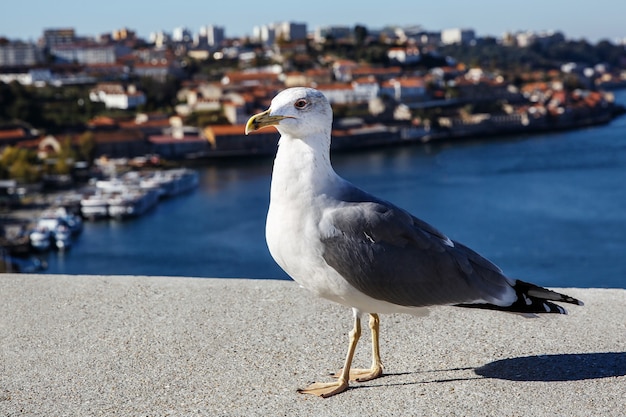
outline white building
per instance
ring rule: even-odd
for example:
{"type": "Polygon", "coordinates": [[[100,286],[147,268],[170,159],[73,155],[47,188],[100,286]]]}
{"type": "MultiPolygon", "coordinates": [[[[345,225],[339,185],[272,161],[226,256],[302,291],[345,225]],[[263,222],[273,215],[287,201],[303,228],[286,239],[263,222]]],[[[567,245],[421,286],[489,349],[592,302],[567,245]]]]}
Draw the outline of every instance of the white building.
{"type": "Polygon", "coordinates": [[[351,84],[353,89],[354,95],[355,100],[359,102],[367,102],[374,99],[379,96],[380,88],[379,84],[374,77],[368,77],[353,81],[351,84]]]}
{"type": "Polygon", "coordinates": [[[208,25],[200,28],[196,43],[198,46],[202,46],[215,47],[220,45],[224,41],[225,37],[225,31],[223,27],[216,26],[212,25],[208,25]]]}
{"type": "Polygon", "coordinates": [[[265,25],[263,26],[255,26],[253,29],[253,36],[252,34],[253,39],[266,45],[270,45],[274,44],[276,37],[276,32],[274,28],[270,25],[265,25]]]}
{"type": "Polygon", "coordinates": [[[146,103],[146,98],[144,93],[137,90],[134,85],[130,85],[125,89],[120,83],[112,83],[108,84],[100,84],[90,91],[89,97],[92,102],[100,102],[104,103],[106,108],[128,109],[135,108],[146,103]]]}
{"type": "Polygon", "coordinates": [[[357,96],[353,86],[349,85],[332,84],[330,85],[318,86],[318,90],[323,93],[331,104],[346,104],[353,103],[357,101],[357,96]]]}
{"type": "Polygon", "coordinates": [[[74,28],[61,28],[59,29],[48,29],[44,30],[42,39],[45,47],[51,47],[57,45],[63,45],[75,43],[77,39],[74,28]]]}
{"type": "Polygon", "coordinates": [[[325,26],[321,27],[317,27],[314,33],[314,40],[319,43],[324,41],[329,38],[336,40],[340,40],[349,39],[353,36],[353,31],[350,27],[344,26],[325,26]]]}
{"type": "Polygon", "coordinates": [[[0,67],[5,66],[30,66],[38,64],[42,61],[42,56],[41,51],[35,44],[19,42],[11,42],[5,45],[0,45],[0,67]]]}
{"type": "Polygon", "coordinates": [[[172,40],[175,42],[187,43],[191,43],[193,40],[193,36],[192,32],[188,29],[183,27],[178,27],[180,28],[175,28],[172,33],[172,40]]]}
{"type": "Polygon", "coordinates": [[[380,89],[380,94],[391,97],[400,102],[406,102],[410,101],[421,100],[427,97],[427,90],[423,79],[419,77],[407,77],[409,78],[397,79],[393,79],[383,82],[380,89]]]}
{"type": "Polygon", "coordinates": [[[48,84],[52,82],[54,78],[50,70],[46,68],[47,69],[31,69],[26,72],[2,73],[0,75],[0,81],[8,84],[15,81],[23,85],[36,85],[36,86],[48,84]]]}
{"type": "Polygon", "coordinates": [[[452,28],[454,29],[446,29],[442,31],[441,35],[441,39],[442,43],[446,45],[453,44],[464,44],[469,43],[476,38],[474,29],[452,28]]]}
{"type": "Polygon", "coordinates": [[[305,40],[307,37],[307,25],[304,23],[283,22],[279,23],[273,23],[268,25],[253,27],[253,39],[261,42],[267,45],[272,45],[279,39],[290,41],[305,40]]]}
{"type": "Polygon", "coordinates": [[[307,37],[307,26],[305,23],[283,22],[278,24],[276,29],[278,37],[283,39],[287,41],[292,41],[305,40],[307,37]]]}
{"type": "Polygon", "coordinates": [[[396,47],[389,49],[387,55],[390,61],[396,63],[409,65],[418,63],[421,58],[420,50],[416,47],[396,47]]]}
{"type": "Polygon", "coordinates": [[[112,64],[116,62],[116,53],[115,46],[109,45],[85,44],[65,44],[51,47],[50,52],[56,59],[62,62],[84,64],[88,65],[99,64],[112,64]]]}
{"type": "Polygon", "coordinates": [[[166,46],[170,41],[172,36],[168,33],[164,31],[157,31],[159,32],[154,32],[150,33],[149,37],[149,41],[154,44],[157,48],[162,48],[166,46]]]}

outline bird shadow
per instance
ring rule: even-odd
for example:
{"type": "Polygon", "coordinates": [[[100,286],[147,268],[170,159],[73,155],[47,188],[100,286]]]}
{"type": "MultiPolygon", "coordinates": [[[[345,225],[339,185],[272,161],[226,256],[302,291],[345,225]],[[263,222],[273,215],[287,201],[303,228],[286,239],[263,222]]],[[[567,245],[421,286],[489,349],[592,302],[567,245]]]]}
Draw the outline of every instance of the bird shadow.
{"type": "Polygon", "coordinates": [[[617,377],[626,375],[626,352],[600,352],[596,353],[561,354],[549,355],[538,355],[497,360],[476,368],[470,367],[414,372],[386,373],[385,376],[395,376],[412,374],[443,373],[452,374],[459,371],[473,371],[474,376],[455,377],[451,374],[449,378],[428,379],[417,381],[369,385],[370,389],[376,386],[412,385],[477,380],[488,378],[512,381],[528,382],[535,381],[547,382],[556,381],[579,381],[584,380],[617,377]]]}
{"type": "Polygon", "coordinates": [[[544,382],[557,381],[575,381],[615,377],[626,375],[626,352],[600,352],[594,353],[563,354],[530,356],[506,359],[495,361],[482,366],[473,370],[477,375],[487,378],[499,379],[513,381],[540,381],[544,382]]]}

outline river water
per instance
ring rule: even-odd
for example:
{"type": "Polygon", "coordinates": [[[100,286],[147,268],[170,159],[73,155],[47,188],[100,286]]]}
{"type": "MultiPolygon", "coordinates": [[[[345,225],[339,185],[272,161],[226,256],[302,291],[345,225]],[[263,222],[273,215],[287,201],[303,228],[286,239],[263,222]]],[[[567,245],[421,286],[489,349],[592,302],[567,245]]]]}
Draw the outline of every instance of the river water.
{"type": "MultiPolygon", "coordinates": [[[[607,125],[565,132],[372,150],[333,155],[333,164],[337,172],[358,186],[400,206],[437,227],[453,239],[468,245],[500,266],[510,276],[547,286],[602,287],[626,288],[626,116],[607,125]]],[[[197,277],[287,278],[270,257],[264,239],[264,225],[269,196],[272,159],[257,159],[234,162],[209,163],[200,169],[200,186],[195,192],[164,201],[143,217],[127,221],[87,222],[82,234],[69,253],[49,253],[47,274],[154,275],[197,277]]],[[[626,90],[615,93],[619,103],[626,104],[626,90]]]]}

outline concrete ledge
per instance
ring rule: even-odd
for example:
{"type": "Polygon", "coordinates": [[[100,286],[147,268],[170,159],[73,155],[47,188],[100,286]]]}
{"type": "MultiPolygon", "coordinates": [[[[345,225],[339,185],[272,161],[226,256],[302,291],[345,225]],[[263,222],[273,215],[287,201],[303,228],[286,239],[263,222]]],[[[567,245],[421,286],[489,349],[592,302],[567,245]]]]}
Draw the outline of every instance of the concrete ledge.
{"type": "MultiPolygon", "coordinates": [[[[186,416],[190,415],[231,416],[373,416],[426,415],[493,416],[623,416],[626,394],[626,290],[572,289],[562,290],[585,301],[585,307],[569,306],[570,315],[528,319],[509,314],[453,308],[438,308],[422,319],[403,315],[381,316],[381,349],[387,377],[356,385],[345,393],[327,400],[295,393],[297,388],[315,380],[330,380],[326,375],[342,366],[351,322],[351,310],[314,298],[291,281],[139,277],[28,275],[0,274],[0,416],[38,416],[186,416]]],[[[366,328],[354,362],[356,366],[369,366],[369,336],[366,328]]]]}

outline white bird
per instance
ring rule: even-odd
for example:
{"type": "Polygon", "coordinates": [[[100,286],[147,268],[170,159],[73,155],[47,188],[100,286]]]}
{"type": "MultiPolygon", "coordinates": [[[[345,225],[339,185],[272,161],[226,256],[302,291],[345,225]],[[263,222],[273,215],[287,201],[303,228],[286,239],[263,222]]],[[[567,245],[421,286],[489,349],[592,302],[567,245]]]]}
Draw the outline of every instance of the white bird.
{"type": "Polygon", "coordinates": [[[433,227],[398,207],[365,192],[340,177],[331,166],[330,156],[332,109],[326,97],[319,91],[309,88],[290,88],[279,93],[272,101],[269,109],[250,118],[246,126],[246,133],[273,125],[281,135],[273,169],[270,203],[266,223],[266,239],[271,256],[287,274],[302,286],[319,296],[352,308],[354,315],[354,327],[350,333],[349,347],[343,368],[331,383],[314,383],[299,392],[328,397],[347,390],[350,380],[365,381],[379,377],[384,373],[379,351],[379,313],[419,313],[424,307],[442,305],[483,308],[522,313],[566,313],[565,309],[549,301],[555,301],[583,305],[579,300],[504,275],[500,268],[467,247],[452,240],[433,227]],[[351,369],[351,363],[361,331],[360,317],[369,313],[372,338],[372,365],[370,369],[351,369]]]}

